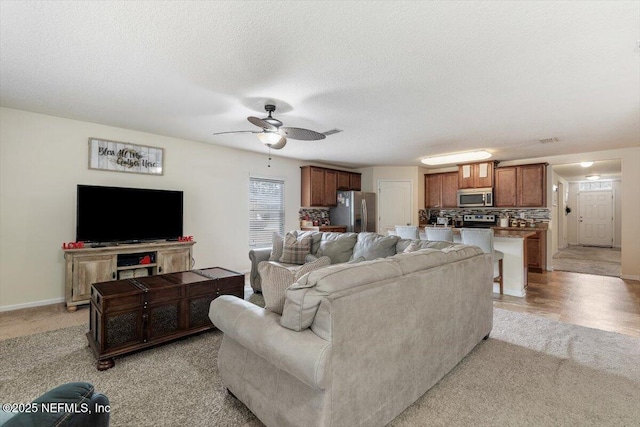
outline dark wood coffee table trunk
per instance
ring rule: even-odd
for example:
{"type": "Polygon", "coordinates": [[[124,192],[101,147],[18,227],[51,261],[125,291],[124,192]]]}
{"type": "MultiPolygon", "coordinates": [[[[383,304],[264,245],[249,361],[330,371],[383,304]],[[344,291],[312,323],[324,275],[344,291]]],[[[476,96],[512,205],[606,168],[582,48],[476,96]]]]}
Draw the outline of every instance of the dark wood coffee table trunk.
{"type": "Polygon", "coordinates": [[[218,267],[204,269],[106,282],[92,284],[91,290],[90,313],[90,330],[86,335],[97,360],[97,370],[105,370],[114,366],[114,357],[123,355],[155,345],[204,331],[214,327],[207,315],[211,301],[221,295],[229,294],[244,298],[244,274],[218,267]]]}

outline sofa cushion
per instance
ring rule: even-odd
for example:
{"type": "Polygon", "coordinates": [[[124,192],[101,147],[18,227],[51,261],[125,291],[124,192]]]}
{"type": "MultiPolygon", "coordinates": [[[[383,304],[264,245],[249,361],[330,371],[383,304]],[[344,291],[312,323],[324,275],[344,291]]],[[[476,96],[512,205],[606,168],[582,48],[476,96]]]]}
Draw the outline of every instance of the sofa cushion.
{"type": "Polygon", "coordinates": [[[402,239],[398,239],[396,246],[396,253],[402,253],[411,243],[415,243],[418,249],[425,249],[429,248],[438,249],[442,249],[453,246],[455,244],[450,242],[436,241],[422,240],[402,239]]]}
{"type": "Polygon", "coordinates": [[[357,237],[357,233],[323,233],[316,256],[328,256],[331,260],[332,264],[344,263],[350,260],[357,237]]]}
{"type": "Polygon", "coordinates": [[[355,264],[343,264],[332,265],[313,271],[302,277],[287,289],[285,303],[281,321],[281,326],[297,331],[309,328],[313,321],[321,301],[324,297],[332,293],[367,284],[401,276],[403,271],[393,259],[379,259],[374,261],[365,261],[355,264]]]}
{"type": "Polygon", "coordinates": [[[329,265],[331,261],[328,257],[320,257],[313,261],[300,266],[290,267],[274,262],[261,262],[258,267],[259,273],[262,279],[262,291],[265,303],[265,309],[278,314],[282,314],[285,297],[285,290],[304,275],[316,269],[329,265]]]}
{"type": "Polygon", "coordinates": [[[305,258],[310,252],[311,248],[312,238],[310,235],[306,235],[298,237],[297,233],[295,232],[288,232],[284,240],[284,246],[282,255],[279,260],[280,262],[294,264],[299,264],[301,265],[305,263],[305,258]]]}
{"type": "Polygon", "coordinates": [[[357,234],[357,241],[353,249],[353,253],[350,259],[356,259],[362,256],[367,260],[371,260],[379,258],[385,258],[394,255],[396,252],[396,244],[400,237],[389,235],[391,236],[383,236],[373,232],[362,232],[357,234]]]}
{"type": "Polygon", "coordinates": [[[409,274],[414,272],[431,268],[444,264],[472,257],[484,253],[479,248],[465,245],[455,245],[441,250],[435,249],[420,249],[414,252],[398,254],[391,258],[397,262],[403,274],[409,274]]]}

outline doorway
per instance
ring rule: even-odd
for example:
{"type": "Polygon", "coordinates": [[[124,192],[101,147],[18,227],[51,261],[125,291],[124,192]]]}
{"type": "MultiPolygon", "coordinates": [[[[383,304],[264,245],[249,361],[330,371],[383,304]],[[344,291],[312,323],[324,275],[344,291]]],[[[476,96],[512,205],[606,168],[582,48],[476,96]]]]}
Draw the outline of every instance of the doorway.
{"type": "Polygon", "coordinates": [[[599,191],[578,192],[578,244],[585,246],[600,246],[613,247],[613,201],[613,191],[609,190],[603,190],[599,191]]]}
{"type": "Polygon", "coordinates": [[[388,230],[394,230],[396,225],[411,225],[413,219],[412,196],[412,181],[388,180],[379,180],[378,183],[378,232],[385,235],[388,230]]]}

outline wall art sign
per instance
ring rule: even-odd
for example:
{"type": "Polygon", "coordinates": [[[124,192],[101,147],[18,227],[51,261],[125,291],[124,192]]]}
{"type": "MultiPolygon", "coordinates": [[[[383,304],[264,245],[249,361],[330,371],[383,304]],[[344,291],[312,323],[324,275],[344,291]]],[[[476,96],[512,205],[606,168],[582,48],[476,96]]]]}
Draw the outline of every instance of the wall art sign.
{"type": "Polygon", "coordinates": [[[153,147],[122,142],[93,138],[89,138],[89,169],[146,174],[163,175],[163,163],[164,153],[162,148],[153,147]]]}

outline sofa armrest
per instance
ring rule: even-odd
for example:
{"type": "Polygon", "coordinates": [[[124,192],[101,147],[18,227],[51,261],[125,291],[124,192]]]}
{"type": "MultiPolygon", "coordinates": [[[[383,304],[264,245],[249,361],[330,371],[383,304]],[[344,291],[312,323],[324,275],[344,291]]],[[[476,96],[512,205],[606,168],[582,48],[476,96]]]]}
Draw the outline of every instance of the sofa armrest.
{"type": "Polygon", "coordinates": [[[251,262],[250,279],[250,284],[254,291],[261,291],[261,281],[260,276],[258,272],[258,264],[263,261],[268,261],[271,253],[271,247],[263,248],[251,249],[249,252],[249,258],[251,262]]]}
{"type": "Polygon", "coordinates": [[[265,359],[278,368],[285,371],[311,387],[324,390],[328,384],[331,343],[321,338],[309,329],[299,332],[289,330],[280,325],[280,316],[232,295],[224,295],[214,299],[210,307],[209,316],[214,325],[224,333],[226,338],[230,338],[259,356],[265,359]]]}

